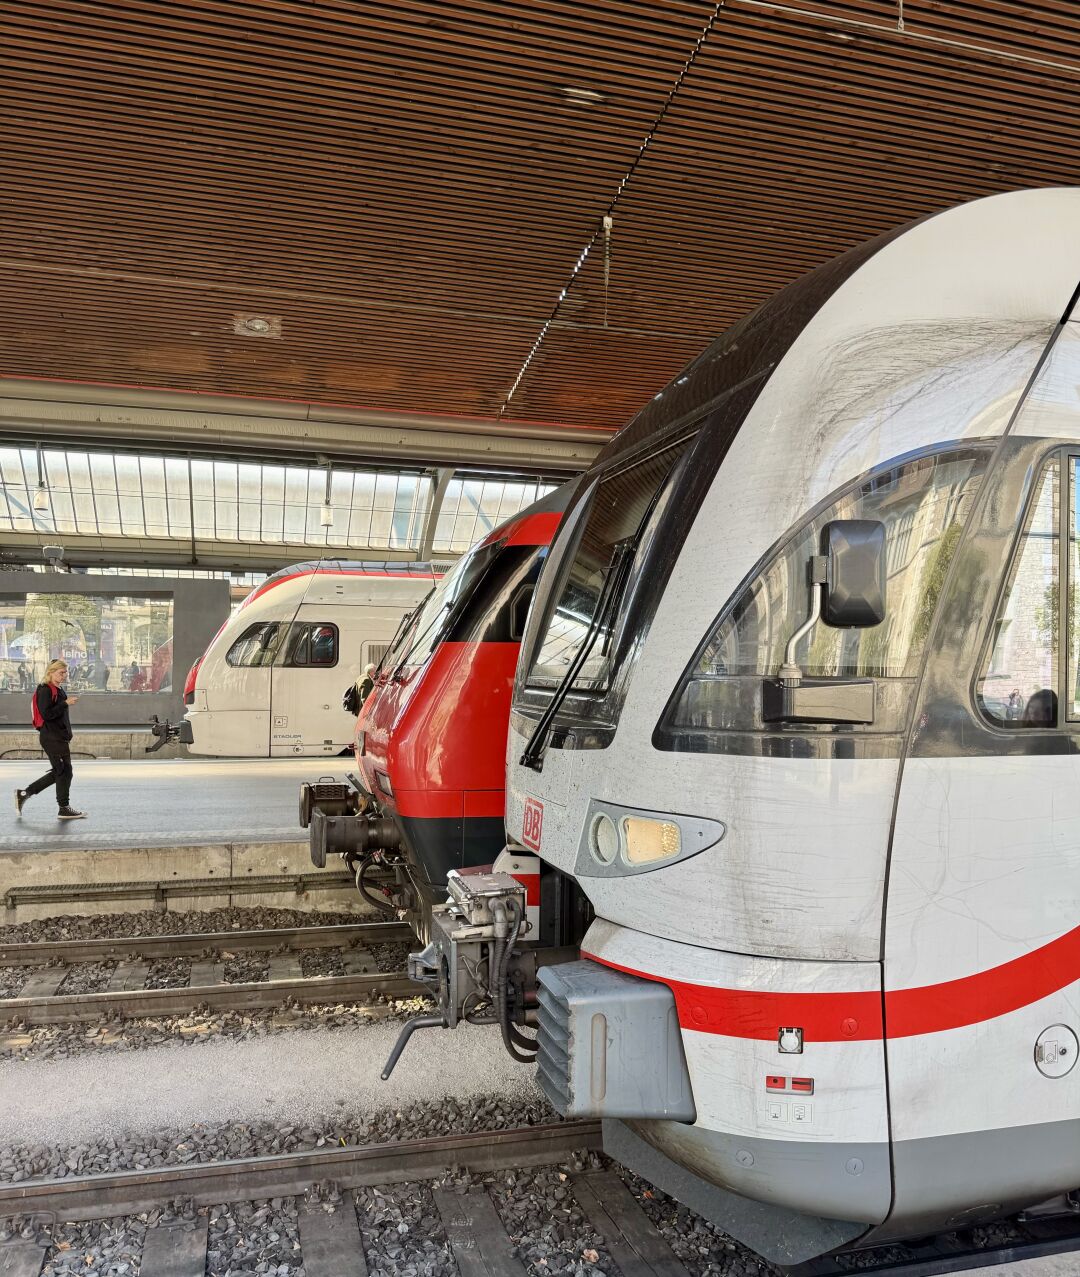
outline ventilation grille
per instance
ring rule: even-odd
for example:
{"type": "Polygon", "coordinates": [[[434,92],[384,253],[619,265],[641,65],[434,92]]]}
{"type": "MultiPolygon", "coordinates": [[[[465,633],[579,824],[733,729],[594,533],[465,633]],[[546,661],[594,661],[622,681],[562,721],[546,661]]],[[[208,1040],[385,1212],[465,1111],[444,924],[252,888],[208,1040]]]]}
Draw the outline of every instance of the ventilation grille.
{"type": "Polygon", "coordinates": [[[538,975],[538,998],[539,1002],[538,1029],[537,1080],[544,1095],[553,1108],[563,1117],[568,1115],[571,1103],[569,1069],[570,1031],[569,1027],[570,1013],[568,1000],[544,985],[544,969],[538,975]]]}
{"type": "Polygon", "coordinates": [[[389,648],[389,644],[368,643],[368,662],[378,665],[382,660],[389,648]]]}

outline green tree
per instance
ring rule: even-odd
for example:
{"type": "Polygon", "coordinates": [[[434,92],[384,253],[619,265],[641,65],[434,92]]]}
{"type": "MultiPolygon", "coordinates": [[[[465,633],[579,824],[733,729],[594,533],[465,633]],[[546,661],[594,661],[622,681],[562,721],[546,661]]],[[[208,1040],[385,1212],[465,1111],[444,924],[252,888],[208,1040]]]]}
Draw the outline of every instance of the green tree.
{"type": "Polygon", "coordinates": [[[48,660],[55,659],[68,651],[84,651],[92,657],[96,656],[100,639],[100,613],[96,601],[88,596],[76,594],[29,594],[24,615],[24,631],[41,634],[48,660]]]}

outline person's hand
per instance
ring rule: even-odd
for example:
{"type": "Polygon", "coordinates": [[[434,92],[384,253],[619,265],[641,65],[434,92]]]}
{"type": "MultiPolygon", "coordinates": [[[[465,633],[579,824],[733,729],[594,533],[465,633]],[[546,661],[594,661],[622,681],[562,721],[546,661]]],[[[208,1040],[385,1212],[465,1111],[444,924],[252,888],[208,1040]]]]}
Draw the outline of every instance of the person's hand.
{"type": "Polygon", "coordinates": [[[80,699],[78,695],[68,696],[68,705],[74,705],[80,699]]]}

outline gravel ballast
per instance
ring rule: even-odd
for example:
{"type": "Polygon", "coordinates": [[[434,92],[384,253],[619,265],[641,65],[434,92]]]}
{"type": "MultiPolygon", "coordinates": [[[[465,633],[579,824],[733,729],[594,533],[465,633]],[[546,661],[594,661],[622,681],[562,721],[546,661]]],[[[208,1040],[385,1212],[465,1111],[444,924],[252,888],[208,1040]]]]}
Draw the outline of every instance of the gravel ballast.
{"type": "Polygon", "coordinates": [[[140,1133],[129,1131],[102,1133],[84,1140],[58,1139],[54,1141],[7,1143],[0,1146],[0,1181],[9,1183],[157,1167],[305,1151],[329,1146],[340,1147],[473,1131],[498,1130],[559,1121],[539,1095],[512,1096],[482,1095],[466,1100],[447,1097],[388,1107],[384,1104],[367,1110],[354,1103],[339,1102],[332,1117],[307,1123],[265,1117],[247,1122],[192,1122],[185,1125],[140,1133]]]}
{"type": "Polygon", "coordinates": [[[338,925],[354,925],[378,920],[369,916],[334,912],[307,912],[281,908],[236,906],[205,911],[160,912],[156,910],[83,916],[68,915],[0,926],[0,943],[26,943],[47,941],[132,938],[140,936],[199,934],[237,930],[256,930],[338,925]]]}
{"type": "Polygon", "coordinates": [[[234,1039],[208,1035],[196,1044],[169,1044],[135,1052],[88,1052],[66,1059],[13,1058],[0,1061],[0,1145],[27,1142],[80,1141],[118,1132],[149,1132],[201,1122],[258,1121],[269,1112],[296,1123],[310,1123],[332,1114],[340,1101],[364,1111],[446,1096],[469,1098],[490,1093],[527,1099],[537,1096],[532,1070],[513,1062],[503,1049],[497,1029],[472,1027],[440,1032],[437,1051],[422,1035],[412,1042],[388,1083],[378,1077],[400,1030],[393,1023],[368,1026],[234,1039]],[[78,1102],[57,1106],[57,1095],[78,1096],[78,1102]]]}
{"type": "Polygon", "coordinates": [[[28,968],[12,966],[0,966],[0,998],[12,998],[18,996],[29,974],[28,968]]]}
{"type": "Polygon", "coordinates": [[[81,963],[72,965],[57,990],[58,994],[70,996],[103,992],[108,988],[116,963],[111,961],[81,963]]]}

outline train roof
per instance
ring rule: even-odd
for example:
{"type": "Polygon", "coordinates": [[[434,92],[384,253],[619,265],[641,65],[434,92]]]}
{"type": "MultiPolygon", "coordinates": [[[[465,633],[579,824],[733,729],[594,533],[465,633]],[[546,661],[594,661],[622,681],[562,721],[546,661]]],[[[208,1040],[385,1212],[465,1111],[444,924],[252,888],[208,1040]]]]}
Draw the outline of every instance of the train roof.
{"type": "Polygon", "coordinates": [[[270,590],[287,582],[307,577],[340,575],[375,579],[427,581],[432,582],[449,570],[451,564],[447,562],[397,562],[336,559],[320,559],[290,565],[270,575],[246,596],[239,607],[244,608],[270,590]]]}
{"type": "Polygon", "coordinates": [[[841,327],[852,333],[963,319],[997,320],[1063,314],[1062,279],[1066,301],[1077,284],[1073,272],[1077,234],[1080,188],[1062,187],[1008,192],[969,202],[910,222],[857,246],[793,281],[723,332],[647,404],[602,450],[592,465],[599,466],[670,436],[674,438],[733,398],[741,418],[788,351],[828,302],[873,261],[874,288],[863,289],[841,327]],[[921,292],[911,284],[922,280],[921,292]],[[936,286],[924,286],[929,276],[936,286]]]}
{"type": "Polygon", "coordinates": [[[444,562],[397,562],[338,559],[321,559],[302,562],[285,567],[270,575],[262,582],[263,586],[282,579],[322,573],[394,577],[421,577],[441,574],[447,570],[449,564],[444,562]]]}

